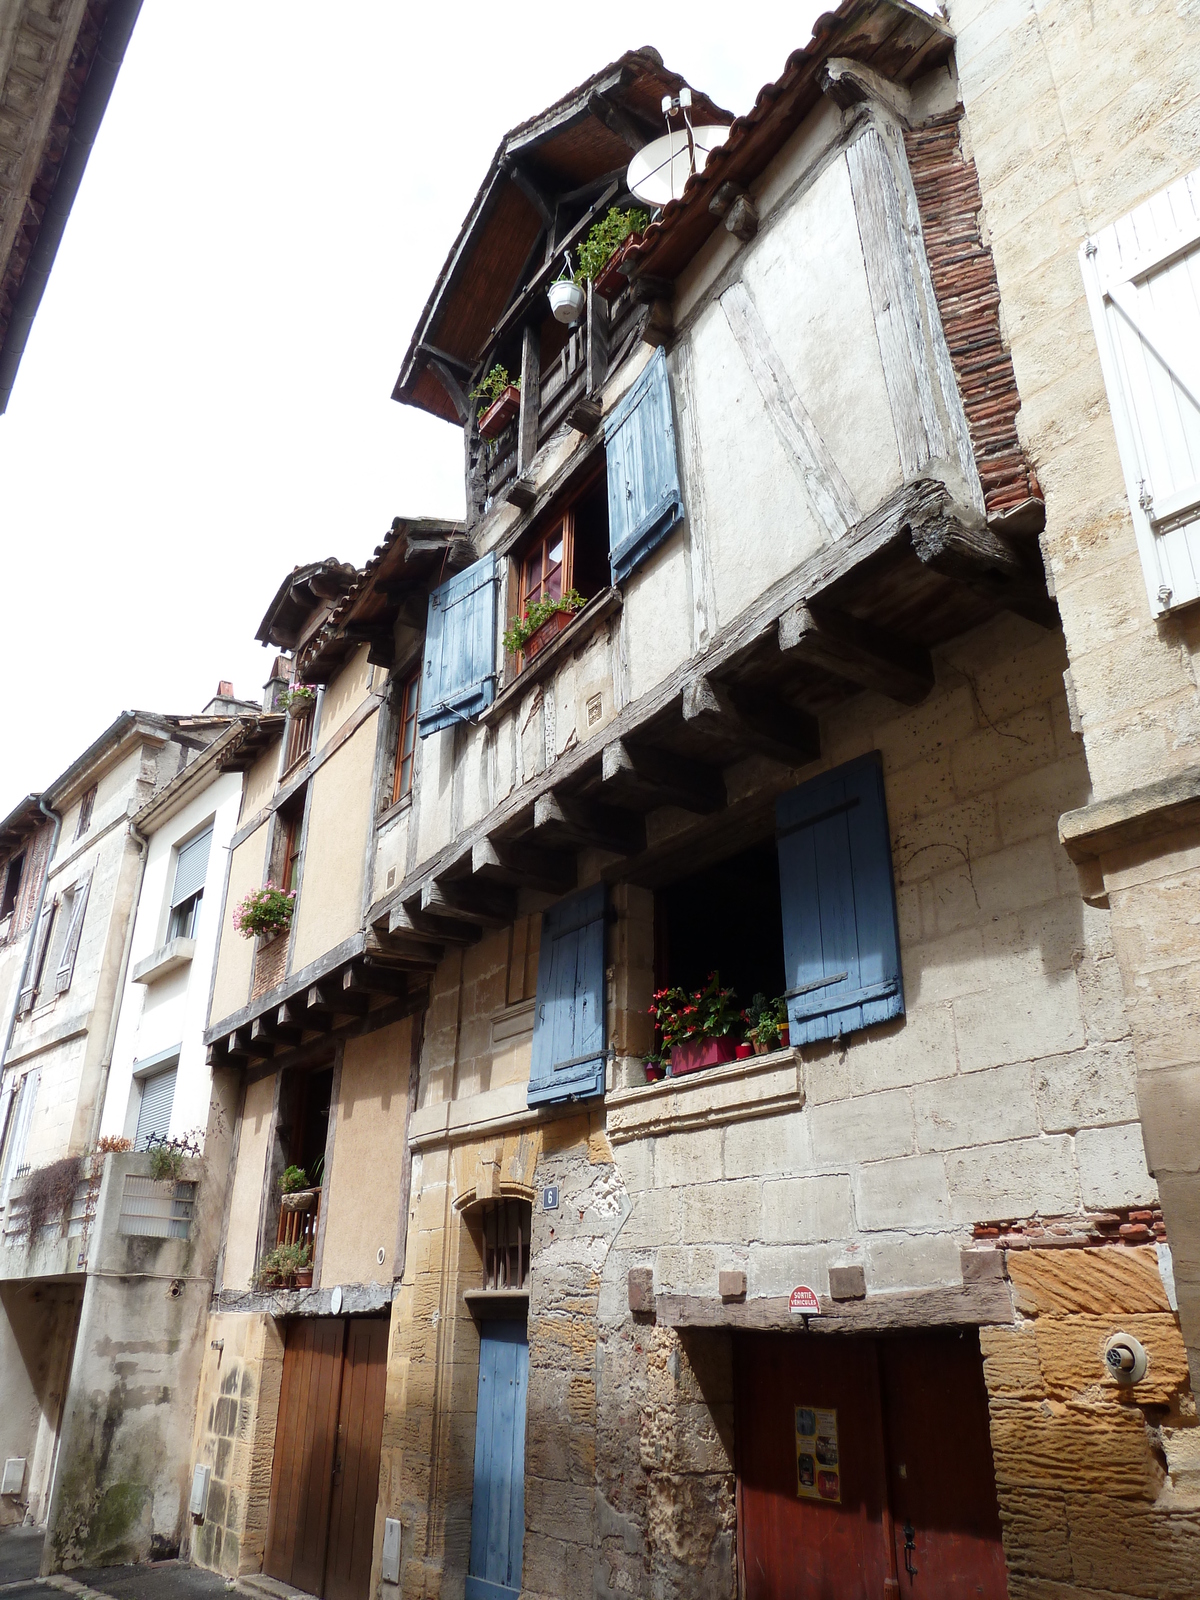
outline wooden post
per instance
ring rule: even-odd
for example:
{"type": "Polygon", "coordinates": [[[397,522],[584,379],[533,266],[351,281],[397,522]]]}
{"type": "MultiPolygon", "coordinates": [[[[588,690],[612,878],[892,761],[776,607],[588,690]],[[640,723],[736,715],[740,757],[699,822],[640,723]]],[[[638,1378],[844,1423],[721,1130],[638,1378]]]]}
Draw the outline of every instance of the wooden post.
{"type": "Polygon", "coordinates": [[[527,325],[523,331],[522,344],[521,391],[518,433],[518,450],[517,471],[519,475],[527,471],[537,450],[540,401],[540,342],[539,331],[535,326],[527,325]]]}
{"type": "Polygon", "coordinates": [[[587,365],[586,392],[589,399],[598,397],[606,380],[609,355],[609,309],[606,299],[596,292],[594,283],[590,279],[587,284],[587,349],[586,353],[587,365]]]}

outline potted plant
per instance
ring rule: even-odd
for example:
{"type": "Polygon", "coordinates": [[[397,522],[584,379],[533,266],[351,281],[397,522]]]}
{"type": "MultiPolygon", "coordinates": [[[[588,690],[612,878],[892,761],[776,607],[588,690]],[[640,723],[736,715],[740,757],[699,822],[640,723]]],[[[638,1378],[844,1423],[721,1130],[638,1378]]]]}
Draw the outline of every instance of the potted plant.
{"type": "Polygon", "coordinates": [[[605,217],[594,224],[579,252],[579,267],[575,282],[593,281],[598,292],[608,299],[613,299],[627,286],[628,280],[618,269],[628,251],[640,240],[649,220],[648,213],[637,208],[623,210],[612,206],[605,217]]]}
{"type": "Polygon", "coordinates": [[[733,989],[721,986],[718,972],[714,971],[703,988],[690,992],[672,986],[657,991],[648,1010],[655,1020],[672,1077],[733,1060],[737,1049],[734,1034],[743,1017],[736,1003],[733,989]]]}
{"type": "Polygon", "coordinates": [[[494,439],[512,422],[519,412],[520,398],[520,383],[511,379],[506,367],[496,364],[471,393],[470,398],[481,402],[478,423],[480,435],[486,439],[494,439]]]}
{"type": "Polygon", "coordinates": [[[760,992],[755,994],[743,1015],[747,1028],[747,1036],[753,1046],[754,1054],[764,1054],[773,1050],[786,1047],[789,1040],[789,1026],[786,1000],[782,997],[770,1001],[760,992]]]}
{"type": "Polygon", "coordinates": [[[319,1191],[316,1187],[311,1186],[303,1169],[294,1165],[289,1165],[281,1175],[278,1181],[281,1194],[281,1204],[283,1209],[290,1212],[306,1212],[312,1209],[319,1191]]]}
{"type": "Polygon", "coordinates": [[[262,1261],[258,1277],[260,1287],[311,1287],[313,1270],[310,1248],[306,1243],[284,1243],[277,1246],[265,1255],[262,1261]]]}
{"type": "Polygon", "coordinates": [[[537,602],[514,620],[503,636],[504,650],[513,655],[523,654],[530,661],[560,632],[568,626],[574,614],[587,603],[576,590],[572,589],[559,598],[548,598],[537,602]]]}
{"type": "Polygon", "coordinates": [[[317,697],[317,686],[309,683],[298,683],[291,686],[281,700],[282,708],[292,715],[301,715],[313,707],[317,697]]]}
{"type": "Polygon", "coordinates": [[[548,297],[552,313],[559,322],[570,325],[579,320],[585,309],[586,295],[581,282],[572,272],[569,253],[566,255],[564,273],[550,286],[548,297]]]}
{"type": "Polygon", "coordinates": [[[647,1082],[654,1082],[659,1081],[665,1076],[666,1070],[665,1062],[653,1056],[644,1060],[645,1077],[647,1082]]]}
{"type": "Polygon", "coordinates": [[[276,888],[269,879],[266,885],[247,894],[233,910],[232,921],[234,930],[246,939],[259,935],[273,937],[286,931],[290,926],[295,904],[295,891],[276,888]]]}

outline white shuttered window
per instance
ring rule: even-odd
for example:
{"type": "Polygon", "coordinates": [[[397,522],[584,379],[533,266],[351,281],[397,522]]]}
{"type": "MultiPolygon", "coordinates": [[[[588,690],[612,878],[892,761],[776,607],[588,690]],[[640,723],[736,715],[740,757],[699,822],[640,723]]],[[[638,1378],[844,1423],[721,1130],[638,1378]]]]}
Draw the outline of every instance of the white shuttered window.
{"type": "Polygon", "coordinates": [[[1081,262],[1153,616],[1200,598],[1200,169],[1089,239],[1081,249],[1081,262]]]}
{"type": "Polygon", "coordinates": [[[151,1136],[165,1138],[169,1130],[176,1080],[176,1068],[174,1065],[165,1070],[146,1077],[142,1082],[142,1091],[135,1140],[135,1150],[145,1150],[151,1136]]]}

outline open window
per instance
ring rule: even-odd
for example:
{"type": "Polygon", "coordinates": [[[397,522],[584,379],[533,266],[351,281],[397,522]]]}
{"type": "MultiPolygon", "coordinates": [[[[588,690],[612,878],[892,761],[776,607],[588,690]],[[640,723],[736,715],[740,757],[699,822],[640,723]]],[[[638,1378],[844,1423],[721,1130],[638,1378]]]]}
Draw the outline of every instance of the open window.
{"type": "Polygon", "coordinates": [[[520,671],[561,632],[570,626],[580,607],[608,587],[608,493],[602,469],[598,467],[538,522],[513,553],[509,581],[510,608],[509,626],[537,624],[536,630],[523,640],[515,654],[516,670],[520,671]]]}
{"type": "Polygon", "coordinates": [[[679,987],[690,992],[703,987],[712,971],[718,971],[723,985],[732,987],[744,1007],[757,992],[774,999],[786,989],[779,862],[774,842],[771,838],[694,873],[655,893],[655,988],[679,987]]]}
{"type": "Polygon", "coordinates": [[[292,1166],[303,1172],[307,1187],[280,1198],[276,1185],[271,1202],[278,1207],[272,1243],[308,1246],[311,1260],[315,1254],[325,1173],[325,1160],[334,1087],[334,1068],[329,1065],[307,1070],[295,1070],[285,1073],[281,1094],[279,1133],[279,1171],[292,1166]]]}
{"type": "Polygon", "coordinates": [[[315,701],[311,701],[304,706],[289,710],[286,730],[283,775],[285,776],[307,759],[312,747],[315,715],[315,701]]]}
{"type": "Polygon", "coordinates": [[[277,812],[276,833],[272,857],[271,881],[278,887],[286,891],[299,891],[306,789],[302,790],[293,796],[277,812]]]}
{"type": "Polygon", "coordinates": [[[81,801],[79,817],[74,837],[76,841],[86,835],[90,828],[97,792],[97,785],[92,785],[84,794],[81,801]]]}
{"type": "Polygon", "coordinates": [[[15,910],[19,896],[22,876],[26,857],[23,851],[9,858],[4,870],[2,891],[0,889],[0,924],[11,917],[15,910]]]}
{"type": "Polygon", "coordinates": [[[410,795],[413,787],[417,738],[417,722],[421,676],[419,668],[414,668],[396,687],[394,694],[396,729],[391,796],[391,804],[396,804],[410,795]]]}
{"type": "Polygon", "coordinates": [[[180,847],[177,854],[167,940],[178,938],[193,939],[196,935],[212,838],[210,827],[194,839],[180,847]]]}

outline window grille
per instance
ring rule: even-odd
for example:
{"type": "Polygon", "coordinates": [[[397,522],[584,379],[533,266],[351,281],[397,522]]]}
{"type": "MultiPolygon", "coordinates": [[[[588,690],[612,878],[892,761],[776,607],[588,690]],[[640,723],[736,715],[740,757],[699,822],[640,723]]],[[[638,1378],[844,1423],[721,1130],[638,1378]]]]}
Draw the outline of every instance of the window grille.
{"type": "Polygon", "coordinates": [[[529,1269],[531,1228],[531,1203],[517,1197],[489,1203],[483,1211],[484,1267],[484,1286],[487,1290],[512,1292],[526,1289],[529,1269]]]}
{"type": "Polygon", "coordinates": [[[192,1181],[157,1180],[128,1173],[125,1177],[118,1231],[124,1235],[165,1238],[187,1238],[194,1214],[197,1183],[192,1181]]]}

